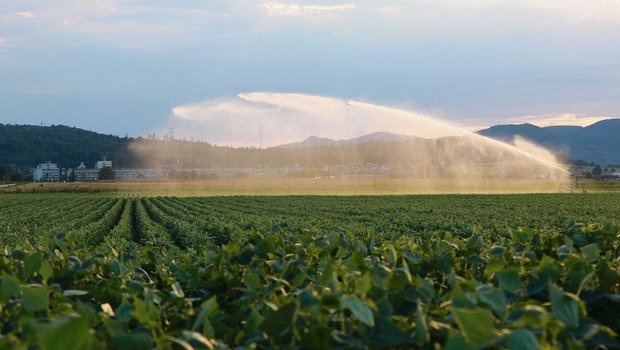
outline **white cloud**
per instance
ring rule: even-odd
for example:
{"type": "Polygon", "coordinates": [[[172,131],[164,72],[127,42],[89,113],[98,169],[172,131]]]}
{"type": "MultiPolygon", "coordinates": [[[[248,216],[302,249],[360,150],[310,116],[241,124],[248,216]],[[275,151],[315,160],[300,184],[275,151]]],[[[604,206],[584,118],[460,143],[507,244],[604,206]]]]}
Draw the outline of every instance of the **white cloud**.
{"type": "MultiPolygon", "coordinates": [[[[616,0],[527,0],[520,2],[505,0],[426,0],[385,2],[377,0],[367,0],[356,2],[344,0],[271,0],[257,2],[242,0],[230,0],[224,3],[191,1],[181,4],[153,4],[147,1],[107,0],[94,0],[86,2],[75,0],[61,0],[50,2],[39,0],[34,2],[29,12],[15,5],[9,11],[16,20],[15,26],[25,26],[18,18],[38,18],[41,22],[39,26],[28,30],[40,32],[41,36],[68,32],[86,33],[91,36],[118,47],[139,47],[160,49],[185,43],[194,43],[201,38],[212,38],[233,35],[252,35],[258,32],[260,36],[266,32],[293,32],[303,30],[305,25],[318,25],[338,37],[368,42],[393,38],[396,42],[411,41],[431,37],[438,42],[444,37],[465,36],[504,36],[504,32],[539,31],[541,26],[551,25],[555,28],[563,28],[561,24],[544,22],[547,17],[585,18],[596,19],[614,17],[620,18],[620,2],[616,0]],[[305,20],[301,25],[297,18],[305,20]]],[[[606,33],[614,32],[609,28],[603,28],[606,33]]],[[[0,23],[6,19],[0,14],[0,23]]],[[[70,42],[75,45],[75,37],[70,42]]]]}
{"type": "Polygon", "coordinates": [[[594,22],[620,20],[620,1],[616,0],[525,0],[522,5],[534,9],[552,11],[562,15],[566,20],[573,21],[596,21],[594,22]]]}
{"type": "MultiPolygon", "coordinates": [[[[201,1],[188,1],[181,3],[154,3],[144,0],[129,1],[125,0],[94,0],[90,1],[68,0],[47,1],[33,0],[26,11],[17,3],[7,5],[4,15],[0,9],[0,31],[10,34],[17,33],[16,39],[26,36],[28,40],[16,40],[22,47],[36,44],[34,39],[44,38],[46,43],[54,40],[54,46],[66,44],[70,46],[74,46],[95,41],[111,47],[139,49],[159,52],[168,47],[195,42],[204,38],[213,39],[216,35],[227,36],[246,27],[240,23],[245,20],[244,13],[239,13],[237,3],[244,0],[230,0],[220,4],[205,3],[201,1]],[[235,17],[238,26],[228,30],[233,25],[231,20],[226,18],[234,14],[241,14],[235,17]],[[28,25],[25,20],[37,18],[37,26],[28,25]],[[225,32],[220,28],[227,28],[225,32]]],[[[260,17],[256,12],[256,2],[253,6],[245,5],[245,14],[253,11],[255,17],[260,17]]]]}
{"type": "Polygon", "coordinates": [[[34,18],[36,17],[33,13],[25,11],[20,11],[22,12],[16,12],[15,14],[21,17],[28,18],[34,18]]]}
{"type": "Polygon", "coordinates": [[[292,16],[311,16],[324,14],[345,11],[357,9],[357,5],[349,3],[338,5],[309,5],[295,4],[276,2],[268,2],[261,5],[261,8],[264,13],[270,16],[281,16],[285,17],[292,16]]]}
{"type": "Polygon", "coordinates": [[[521,0],[517,1],[511,0],[422,0],[409,3],[402,2],[396,5],[402,9],[409,7],[419,7],[420,4],[429,5],[434,9],[443,8],[461,8],[466,12],[482,10],[485,11],[496,11],[504,9],[522,9],[531,13],[536,12],[545,12],[549,14],[554,14],[563,20],[574,21],[593,21],[598,22],[612,20],[620,20],[620,1],[616,0],[521,0]]]}
{"type": "Polygon", "coordinates": [[[528,123],[542,127],[563,125],[570,126],[587,126],[602,120],[610,119],[610,117],[598,116],[589,116],[566,113],[564,114],[550,114],[527,116],[519,117],[510,119],[510,122],[517,123],[528,123]]]}
{"type": "Polygon", "coordinates": [[[3,37],[0,37],[0,45],[3,45],[7,43],[8,41],[8,39],[3,37]]]}

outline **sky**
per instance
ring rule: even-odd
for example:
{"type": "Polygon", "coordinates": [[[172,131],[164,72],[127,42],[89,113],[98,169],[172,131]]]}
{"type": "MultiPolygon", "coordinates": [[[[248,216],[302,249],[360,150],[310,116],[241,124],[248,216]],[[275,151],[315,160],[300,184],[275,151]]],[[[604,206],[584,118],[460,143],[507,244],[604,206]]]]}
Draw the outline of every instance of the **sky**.
{"type": "MultiPolygon", "coordinates": [[[[144,136],[180,123],[179,109],[213,105],[214,101],[239,101],[239,94],[255,92],[295,93],[353,100],[400,108],[435,117],[471,129],[497,124],[529,122],[540,125],[585,125],[604,118],[620,117],[620,0],[513,0],[307,1],[105,0],[0,0],[0,123],[63,124],[116,135],[144,136]]],[[[180,127],[189,137],[202,138],[180,127]]]]}

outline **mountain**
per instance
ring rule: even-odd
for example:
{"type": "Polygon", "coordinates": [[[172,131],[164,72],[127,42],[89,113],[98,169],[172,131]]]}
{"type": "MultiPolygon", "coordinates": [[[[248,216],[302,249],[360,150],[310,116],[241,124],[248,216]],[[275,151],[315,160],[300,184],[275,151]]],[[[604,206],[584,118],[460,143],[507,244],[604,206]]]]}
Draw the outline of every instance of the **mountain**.
{"type": "Polygon", "coordinates": [[[299,142],[280,145],[274,147],[279,148],[298,148],[317,147],[329,145],[332,145],[339,142],[329,138],[324,138],[316,136],[311,136],[303,141],[299,142]]]}
{"type": "Polygon", "coordinates": [[[573,126],[559,126],[539,127],[531,124],[509,125],[498,125],[479,131],[479,134],[510,143],[516,135],[557,152],[572,160],[580,159],[595,162],[605,166],[609,164],[620,164],[620,118],[600,121],[585,127],[573,126]]]}
{"type": "Polygon", "coordinates": [[[331,145],[337,145],[360,144],[370,142],[377,142],[381,141],[386,142],[398,142],[410,140],[416,138],[413,136],[396,134],[385,132],[377,132],[351,139],[337,140],[315,136],[311,136],[301,142],[292,143],[276,146],[276,148],[303,148],[324,146],[331,145]]]}
{"type": "MultiPolygon", "coordinates": [[[[263,149],[223,147],[212,145],[206,142],[193,142],[182,140],[165,140],[149,138],[133,138],[102,134],[73,127],[59,125],[43,126],[0,124],[0,166],[19,168],[25,173],[32,167],[47,160],[57,163],[61,168],[77,167],[82,161],[89,168],[105,154],[113,163],[115,167],[219,168],[250,168],[262,165],[272,168],[297,166],[317,169],[326,165],[359,164],[373,163],[386,165],[439,163],[447,165],[455,163],[498,160],[509,161],[504,154],[491,154],[490,159],[484,160],[485,154],[481,153],[459,138],[428,139],[380,132],[346,140],[335,140],[313,136],[301,142],[263,149]]],[[[514,125],[500,125],[478,132],[483,135],[509,142],[517,135],[556,151],[563,152],[569,159],[593,161],[604,166],[611,164],[620,164],[620,119],[602,121],[587,127],[559,126],[541,128],[530,124],[514,125]]]]}

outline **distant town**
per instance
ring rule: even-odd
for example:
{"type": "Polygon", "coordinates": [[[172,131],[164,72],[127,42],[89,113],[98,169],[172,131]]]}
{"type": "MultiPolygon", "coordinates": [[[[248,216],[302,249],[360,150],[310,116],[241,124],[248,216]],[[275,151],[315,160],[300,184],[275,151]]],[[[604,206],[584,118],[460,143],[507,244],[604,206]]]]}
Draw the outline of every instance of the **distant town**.
{"type": "MultiPolygon", "coordinates": [[[[368,163],[364,166],[347,167],[343,166],[335,167],[322,167],[318,169],[306,169],[298,166],[292,167],[270,168],[266,166],[261,166],[250,168],[183,168],[179,169],[171,168],[114,168],[112,161],[105,159],[96,162],[92,168],[87,168],[83,161],[77,168],[61,168],[50,160],[38,165],[32,172],[33,182],[82,182],[102,180],[117,180],[121,181],[144,180],[160,180],[219,179],[249,177],[254,178],[301,177],[336,177],[336,173],[340,177],[354,178],[358,177],[365,178],[389,178],[389,168],[372,163],[368,163]]],[[[414,176],[434,178],[439,177],[437,169],[433,166],[415,168],[414,176]]]]}
{"type": "Polygon", "coordinates": [[[83,161],[77,168],[59,168],[57,164],[47,161],[37,166],[33,171],[33,181],[38,182],[81,182],[103,180],[118,180],[122,181],[141,180],[187,179],[196,179],[201,178],[205,179],[230,178],[244,176],[265,176],[266,169],[253,168],[241,169],[173,169],[151,168],[114,168],[111,160],[104,160],[96,162],[92,168],[87,168],[83,161]]]}
{"type": "MultiPolygon", "coordinates": [[[[299,166],[274,168],[262,165],[250,168],[114,168],[112,161],[104,158],[96,162],[93,167],[89,168],[82,162],[75,168],[61,168],[50,160],[38,165],[32,172],[32,178],[34,182],[83,182],[103,180],[130,181],[186,180],[201,179],[260,178],[281,178],[285,177],[306,178],[326,178],[375,179],[395,177],[402,178],[424,178],[433,179],[447,177],[441,166],[433,164],[417,165],[411,165],[407,167],[397,167],[393,169],[389,166],[373,163],[351,166],[325,166],[317,168],[304,168],[299,166]]],[[[620,169],[612,168],[602,168],[596,164],[585,164],[572,165],[569,170],[575,177],[605,180],[620,180],[620,169]]],[[[476,173],[469,174],[475,177],[485,177],[502,178],[507,177],[507,172],[503,169],[490,172],[481,167],[476,173]]],[[[562,176],[547,174],[535,175],[531,174],[525,177],[544,179],[557,179],[562,176]]]]}

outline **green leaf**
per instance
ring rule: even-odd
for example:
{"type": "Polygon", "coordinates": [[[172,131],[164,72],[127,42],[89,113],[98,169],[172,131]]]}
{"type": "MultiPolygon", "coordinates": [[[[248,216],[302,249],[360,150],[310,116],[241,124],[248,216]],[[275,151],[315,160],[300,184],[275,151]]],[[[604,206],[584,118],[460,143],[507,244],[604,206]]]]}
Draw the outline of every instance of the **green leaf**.
{"type": "Polygon", "coordinates": [[[600,252],[599,247],[595,244],[591,244],[581,248],[582,253],[586,256],[586,261],[590,262],[590,263],[595,261],[599,258],[600,252]]]}
{"type": "Polygon", "coordinates": [[[600,285],[603,290],[608,291],[614,290],[616,285],[620,277],[616,271],[612,263],[606,260],[607,259],[603,259],[597,263],[597,270],[596,272],[598,279],[600,285]]]}
{"type": "Polygon", "coordinates": [[[509,269],[497,273],[495,275],[498,281],[501,288],[505,290],[516,294],[520,291],[521,287],[521,280],[518,273],[515,269],[509,269]]]}
{"type": "Polygon", "coordinates": [[[468,342],[476,346],[477,346],[496,337],[496,332],[493,321],[488,312],[481,310],[477,310],[461,309],[455,308],[454,313],[464,335],[468,342]]]}
{"type": "Polygon", "coordinates": [[[258,275],[254,273],[246,273],[243,278],[243,283],[250,289],[257,290],[261,288],[261,286],[260,279],[258,275]]]}
{"type": "Polygon", "coordinates": [[[487,264],[485,268],[485,272],[488,273],[495,273],[503,270],[505,265],[503,261],[495,259],[491,259],[487,264]]]}
{"type": "Polygon", "coordinates": [[[353,316],[361,322],[365,324],[370,327],[374,327],[374,322],[373,313],[371,309],[367,304],[360,300],[356,298],[352,298],[345,296],[341,297],[341,301],[344,307],[352,312],[353,316]]]}
{"type": "Polygon", "coordinates": [[[493,288],[487,288],[485,289],[479,290],[477,295],[480,301],[481,302],[491,307],[495,312],[499,316],[503,318],[505,316],[506,308],[506,298],[504,292],[500,290],[493,288]]]}
{"type": "Polygon", "coordinates": [[[537,350],[541,349],[540,345],[533,332],[527,329],[520,329],[515,331],[514,331],[507,337],[506,344],[510,350],[519,350],[524,349],[533,350],[537,350]]]}
{"type": "Polygon", "coordinates": [[[305,289],[298,294],[298,300],[300,304],[300,308],[303,309],[307,309],[319,303],[319,299],[318,299],[313,291],[314,290],[307,288],[309,289],[305,289]]]}
{"type": "Polygon", "coordinates": [[[566,274],[564,282],[563,289],[575,293],[584,284],[586,279],[590,278],[589,276],[594,270],[594,264],[590,263],[586,261],[585,256],[578,255],[573,253],[568,256],[566,260],[565,267],[566,274]]]}
{"type": "Polygon", "coordinates": [[[253,332],[259,329],[260,326],[264,320],[264,317],[260,315],[256,309],[254,308],[253,307],[248,317],[246,318],[245,323],[244,330],[246,330],[246,332],[253,332]]]}
{"type": "Polygon", "coordinates": [[[120,321],[128,322],[133,316],[135,309],[133,305],[123,300],[123,301],[120,306],[116,309],[115,314],[116,319],[120,321]]]}
{"type": "Polygon", "coordinates": [[[448,339],[444,345],[444,350],[475,350],[474,346],[470,344],[460,335],[454,331],[450,331],[448,335],[448,339]]]}
{"type": "Polygon", "coordinates": [[[24,271],[26,278],[27,278],[31,277],[33,273],[37,272],[41,267],[43,259],[42,258],[41,254],[37,253],[35,253],[25,258],[24,263],[24,271]]]}
{"type": "Polygon", "coordinates": [[[21,287],[22,295],[22,306],[24,310],[32,312],[38,311],[42,311],[47,310],[48,306],[48,295],[47,290],[45,287],[38,285],[29,285],[21,287]]]}
{"type": "Polygon", "coordinates": [[[280,308],[278,311],[277,311],[270,314],[265,320],[262,325],[262,329],[271,337],[279,337],[290,328],[293,324],[297,314],[298,308],[297,303],[290,303],[280,308]]]}
{"type": "Polygon", "coordinates": [[[468,293],[464,291],[470,286],[466,283],[458,283],[454,289],[452,290],[451,301],[452,306],[458,308],[475,308],[475,295],[472,293],[468,293]]]}
{"type": "Polygon", "coordinates": [[[332,263],[328,262],[326,262],[323,267],[323,270],[321,274],[320,280],[321,284],[328,287],[333,291],[337,291],[338,289],[338,281],[335,273],[334,272],[334,267],[332,263]]]}
{"type": "Polygon", "coordinates": [[[206,317],[208,318],[214,315],[218,311],[218,306],[216,296],[214,296],[202,303],[200,311],[194,322],[192,329],[193,331],[197,331],[200,326],[206,317]]]}
{"type": "Polygon", "coordinates": [[[370,278],[369,274],[365,273],[360,277],[356,279],[355,284],[355,288],[356,294],[361,295],[359,296],[365,297],[368,292],[371,289],[372,285],[371,276],[370,278]]]}
{"type": "Polygon", "coordinates": [[[425,315],[426,313],[424,309],[424,305],[418,298],[417,305],[416,318],[415,339],[419,342],[424,344],[430,342],[430,336],[428,327],[425,315]]]}
{"type": "Polygon", "coordinates": [[[554,259],[546,255],[541,259],[541,260],[537,269],[537,274],[540,280],[547,280],[554,281],[560,276],[561,272],[560,267],[554,259]]]}
{"type": "Polygon", "coordinates": [[[44,261],[41,266],[38,272],[39,272],[44,281],[46,281],[51,277],[53,276],[53,269],[49,262],[45,261],[44,261]]]}
{"type": "Polygon", "coordinates": [[[14,276],[10,275],[3,271],[2,274],[2,285],[1,290],[4,295],[9,296],[20,296],[20,281],[14,276]]]}
{"type": "Polygon", "coordinates": [[[66,317],[53,322],[51,326],[41,335],[41,350],[73,350],[92,349],[94,337],[88,325],[86,318],[82,317],[66,317]]]}
{"type": "Polygon", "coordinates": [[[145,301],[141,299],[135,299],[134,302],[134,316],[138,321],[147,325],[154,325],[160,323],[160,309],[156,306],[149,300],[145,301]]]}
{"type": "Polygon", "coordinates": [[[550,297],[552,305],[552,312],[554,316],[568,327],[572,329],[575,329],[579,327],[579,309],[577,301],[577,297],[569,293],[565,293],[555,285],[551,284],[549,287],[550,297]]]}
{"type": "Polygon", "coordinates": [[[376,321],[376,325],[374,334],[372,340],[375,343],[384,347],[399,345],[411,344],[415,344],[415,340],[408,335],[399,328],[392,322],[384,318],[378,318],[376,321]]]}
{"type": "Polygon", "coordinates": [[[442,253],[439,257],[436,265],[440,272],[447,273],[451,272],[455,265],[455,261],[450,252],[447,251],[442,253]]]}

